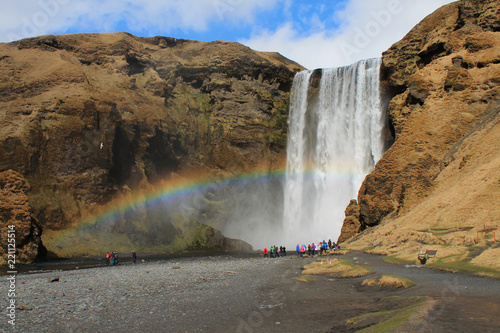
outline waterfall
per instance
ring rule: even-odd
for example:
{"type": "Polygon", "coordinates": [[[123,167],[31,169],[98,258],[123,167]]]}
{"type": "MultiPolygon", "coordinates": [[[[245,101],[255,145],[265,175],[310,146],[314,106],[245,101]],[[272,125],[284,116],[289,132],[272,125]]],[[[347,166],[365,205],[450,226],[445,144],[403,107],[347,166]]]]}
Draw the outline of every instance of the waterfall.
{"type": "Polygon", "coordinates": [[[333,69],[322,69],[298,73],[294,79],[290,101],[290,106],[283,222],[286,243],[290,245],[315,242],[330,239],[336,241],[340,233],[344,216],[344,211],[350,200],[355,198],[363,180],[383,154],[384,144],[382,133],[385,126],[385,115],[382,109],[379,88],[379,79],[380,59],[370,59],[361,61],[351,66],[333,69]]]}

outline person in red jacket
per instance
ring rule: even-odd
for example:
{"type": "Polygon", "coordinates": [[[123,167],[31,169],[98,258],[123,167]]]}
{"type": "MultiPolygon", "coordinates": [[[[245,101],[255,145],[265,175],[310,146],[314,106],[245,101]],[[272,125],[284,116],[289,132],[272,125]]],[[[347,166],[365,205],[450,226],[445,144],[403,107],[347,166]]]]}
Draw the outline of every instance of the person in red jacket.
{"type": "Polygon", "coordinates": [[[268,249],[266,248],[265,247],[263,251],[264,253],[264,257],[267,258],[268,256],[268,249]]]}

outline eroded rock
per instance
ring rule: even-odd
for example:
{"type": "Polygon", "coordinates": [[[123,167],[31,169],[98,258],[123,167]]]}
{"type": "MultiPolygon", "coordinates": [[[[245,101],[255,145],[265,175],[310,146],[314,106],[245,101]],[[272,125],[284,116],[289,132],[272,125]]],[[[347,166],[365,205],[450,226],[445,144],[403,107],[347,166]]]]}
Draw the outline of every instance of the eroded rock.
{"type": "Polygon", "coordinates": [[[32,216],[30,204],[28,198],[28,184],[22,175],[12,170],[0,172],[0,228],[1,232],[0,239],[0,264],[5,263],[15,258],[16,262],[23,263],[29,263],[34,261],[44,250],[41,244],[41,228],[32,216]],[[10,231],[13,231],[15,236],[15,243],[11,242],[8,236],[10,231]],[[15,248],[10,246],[15,244],[15,248]]]}

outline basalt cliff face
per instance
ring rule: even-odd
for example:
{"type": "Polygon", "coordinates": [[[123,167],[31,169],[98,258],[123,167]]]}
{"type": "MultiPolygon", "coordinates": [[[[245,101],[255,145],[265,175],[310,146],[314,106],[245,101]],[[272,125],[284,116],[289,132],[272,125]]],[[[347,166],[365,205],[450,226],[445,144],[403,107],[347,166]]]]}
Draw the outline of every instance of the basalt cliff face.
{"type": "MultiPolygon", "coordinates": [[[[500,259],[498,249],[485,247],[495,245],[500,218],[500,3],[496,1],[463,0],[443,7],[420,22],[407,36],[384,53],[381,72],[383,89],[391,99],[388,110],[396,141],[366,178],[359,192],[358,201],[352,201],[347,209],[340,242],[357,235],[346,243],[355,248],[370,248],[379,253],[399,253],[415,260],[415,253],[427,246],[483,244],[493,260],[500,259]]],[[[454,249],[460,254],[468,251],[454,249]]]]}
{"type": "MultiPolygon", "coordinates": [[[[210,43],[162,37],[140,38],[124,33],[108,34],[83,34],[60,36],[43,36],[0,45],[0,171],[12,170],[29,184],[25,189],[34,219],[48,236],[47,243],[58,237],[57,232],[76,226],[86,216],[90,216],[102,206],[124,197],[151,190],[156,183],[189,174],[202,174],[215,177],[262,168],[274,168],[285,158],[288,98],[294,76],[302,67],[276,53],[259,53],[239,44],[220,41],[210,43]]],[[[141,235],[151,234],[144,238],[152,248],[175,241],[175,237],[183,234],[176,216],[159,229],[146,231],[136,219],[122,217],[120,226],[108,226],[110,232],[117,228],[124,235],[136,237],[128,246],[136,245],[141,235]]],[[[205,242],[212,246],[216,232],[210,228],[202,228],[203,241],[183,238],[187,247],[205,242]]],[[[54,243],[50,251],[64,253],[61,244],[54,243]]],[[[236,244],[232,241],[220,241],[225,244],[236,244]]]]}
{"type": "Polygon", "coordinates": [[[2,220],[0,242],[0,256],[5,259],[10,264],[15,264],[17,260],[23,262],[30,262],[36,259],[39,254],[43,255],[45,250],[41,242],[41,229],[36,220],[33,218],[27,194],[28,192],[28,184],[21,174],[11,170],[0,173],[0,217],[2,220]]]}

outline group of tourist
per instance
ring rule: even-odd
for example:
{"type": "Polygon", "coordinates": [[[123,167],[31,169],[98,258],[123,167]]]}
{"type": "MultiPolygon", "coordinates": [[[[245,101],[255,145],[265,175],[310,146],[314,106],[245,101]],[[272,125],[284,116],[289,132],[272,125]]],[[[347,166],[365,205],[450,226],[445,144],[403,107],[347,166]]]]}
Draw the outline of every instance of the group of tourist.
{"type": "MultiPolygon", "coordinates": [[[[313,256],[317,254],[322,255],[325,251],[330,250],[340,250],[340,245],[337,245],[329,239],[328,242],[322,241],[317,244],[313,243],[307,245],[303,244],[297,244],[296,249],[298,258],[302,258],[307,251],[308,256],[313,256]]],[[[274,246],[269,247],[271,248],[264,248],[263,253],[265,258],[274,258],[286,256],[286,247],[282,246],[278,247],[274,246]]]]}
{"type": "Polygon", "coordinates": [[[297,257],[299,258],[303,258],[303,257],[307,250],[307,252],[308,256],[313,256],[319,253],[321,255],[328,250],[339,250],[340,246],[335,244],[335,242],[332,242],[330,238],[328,242],[324,241],[324,240],[319,242],[317,246],[315,243],[308,244],[307,246],[304,244],[300,245],[298,244],[296,245],[297,257]]]}
{"type": "MultiPolygon", "coordinates": [[[[106,266],[113,265],[117,265],[119,260],[118,259],[118,253],[114,251],[112,252],[107,252],[105,256],[106,262],[106,266]]],[[[134,265],[136,262],[137,257],[136,252],[134,249],[132,253],[132,259],[134,265]]]]}
{"type": "Polygon", "coordinates": [[[282,246],[278,247],[274,245],[269,248],[271,249],[264,248],[263,252],[265,258],[269,257],[272,258],[276,258],[286,256],[286,247],[282,246]]]}
{"type": "Polygon", "coordinates": [[[113,265],[117,265],[118,263],[118,253],[117,253],[114,251],[110,252],[112,253],[108,252],[107,252],[105,257],[106,259],[106,266],[113,265]]]}

